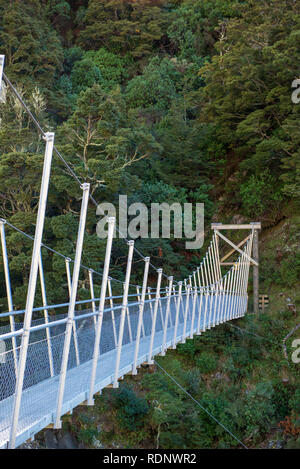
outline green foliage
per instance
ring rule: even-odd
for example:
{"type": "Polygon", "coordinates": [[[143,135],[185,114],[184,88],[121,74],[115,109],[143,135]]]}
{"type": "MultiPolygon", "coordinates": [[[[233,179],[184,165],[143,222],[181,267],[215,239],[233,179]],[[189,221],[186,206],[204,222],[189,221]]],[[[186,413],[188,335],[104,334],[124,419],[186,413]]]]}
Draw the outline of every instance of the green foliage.
{"type": "Polygon", "coordinates": [[[133,57],[139,58],[151,54],[156,45],[161,41],[166,31],[169,16],[163,7],[167,5],[167,0],[137,0],[134,2],[125,2],[121,0],[113,0],[108,3],[106,0],[90,0],[83,21],[84,27],[80,33],[79,39],[79,43],[88,49],[97,49],[103,46],[108,50],[118,53],[127,53],[129,50],[133,57]]]}
{"type": "Polygon", "coordinates": [[[202,352],[202,353],[197,355],[195,359],[195,361],[196,365],[200,372],[205,373],[211,373],[215,371],[217,367],[217,362],[215,358],[212,354],[206,352],[202,352]]]}
{"type": "Polygon", "coordinates": [[[200,99],[205,103],[203,116],[210,116],[213,122],[219,126],[219,139],[233,150],[235,171],[239,169],[243,171],[238,184],[242,183],[241,195],[243,200],[245,215],[250,216],[251,210],[257,210],[261,217],[270,218],[270,210],[273,219],[280,216],[280,206],[286,194],[298,198],[297,140],[294,124],[300,109],[292,103],[290,89],[286,84],[291,83],[298,72],[295,64],[299,63],[299,52],[295,46],[295,33],[299,16],[299,5],[292,1],[286,1],[286,8],[282,11],[282,2],[278,1],[261,3],[254,0],[243,5],[239,10],[240,17],[234,21],[229,21],[226,30],[226,37],[221,37],[215,46],[218,52],[209,64],[205,65],[200,72],[207,82],[200,99]],[[257,198],[251,200],[251,191],[256,187],[257,198]],[[275,17],[280,18],[279,23],[273,21],[275,17]],[[277,180],[285,182],[278,184],[277,180]],[[290,28],[285,27],[289,22],[290,28]]]}
{"type": "Polygon", "coordinates": [[[229,18],[236,16],[238,0],[195,0],[186,0],[174,11],[174,19],[169,27],[168,32],[173,47],[176,47],[179,56],[194,61],[199,57],[208,55],[213,52],[214,45],[229,18]]]}
{"type": "Polygon", "coordinates": [[[265,432],[274,421],[276,410],[275,403],[273,402],[274,394],[274,388],[270,382],[262,382],[257,385],[256,388],[248,392],[244,412],[244,420],[247,434],[252,434],[255,440],[259,436],[260,432],[265,432]]]}
{"type": "Polygon", "coordinates": [[[166,57],[162,60],[158,57],[154,57],[144,69],[143,74],[135,77],[127,84],[126,95],[127,101],[130,108],[142,108],[159,111],[164,111],[170,107],[171,103],[176,97],[177,91],[180,81],[180,74],[176,67],[176,64],[166,57]]]}
{"type": "Polygon", "coordinates": [[[145,416],[147,415],[149,408],[147,402],[143,397],[139,397],[135,394],[134,390],[124,385],[116,392],[114,399],[114,405],[118,411],[118,417],[119,421],[123,428],[130,431],[134,431],[143,426],[145,416]]]}
{"type": "Polygon", "coordinates": [[[98,66],[94,64],[94,63],[89,57],[85,57],[80,61],[76,62],[72,70],[71,77],[70,77],[72,85],[72,89],[74,93],[78,94],[82,91],[86,90],[86,89],[91,87],[95,84],[101,84],[102,79],[102,75],[100,70],[98,66]]]}
{"type": "Polygon", "coordinates": [[[266,170],[257,177],[252,174],[249,179],[249,180],[242,184],[240,188],[241,199],[245,214],[250,217],[261,217],[265,212],[276,219],[277,212],[283,199],[282,188],[277,184],[276,177],[272,176],[268,170],[266,170]],[[267,193],[269,197],[265,197],[267,193]]]}
{"type": "Polygon", "coordinates": [[[57,34],[51,27],[42,7],[41,3],[35,0],[30,0],[26,2],[21,2],[14,0],[9,2],[3,1],[0,2],[0,39],[1,51],[6,55],[6,70],[11,80],[17,80],[18,84],[25,84],[29,90],[37,84],[48,94],[52,89],[55,73],[61,69],[62,57],[62,48],[60,40],[57,34]]]}
{"type": "Polygon", "coordinates": [[[121,84],[126,76],[127,76],[126,67],[128,65],[129,59],[125,57],[125,58],[119,56],[102,47],[96,51],[90,51],[86,52],[84,56],[92,61],[95,65],[99,67],[103,79],[101,84],[107,89],[111,89],[121,84]]]}

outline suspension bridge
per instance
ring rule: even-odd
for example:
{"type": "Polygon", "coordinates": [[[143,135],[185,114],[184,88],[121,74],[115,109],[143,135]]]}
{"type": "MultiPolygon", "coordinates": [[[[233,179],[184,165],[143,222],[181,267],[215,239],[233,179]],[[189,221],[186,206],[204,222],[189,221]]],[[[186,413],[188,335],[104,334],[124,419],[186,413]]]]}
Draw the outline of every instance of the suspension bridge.
{"type": "Polygon", "coordinates": [[[123,282],[110,276],[110,267],[114,230],[118,228],[113,217],[106,218],[108,227],[105,257],[98,262],[104,265],[100,273],[81,264],[88,202],[95,202],[90,193],[90,184],[80,181],[54,146],[54,133],[43,130],[3,71],[4,56],[0,56],[0,90],[3,79],[27,112],[45,141],[45,152],[40,190],[39,203],[34,236],[25,233],[5,219],[0,219],[1,250],[6,294],[8,310],[0,314],[0,448],[15,448],[46,427],[61,428],[61,417],[83,403],[90,406],[94,405],[94,396],[107,386],[118,387],[119,381],[127,373],[136,374],[141,363],[153,364],[154,355],[164,355],[169,347],[175,349],[177,345],[218,325],[244,316],[247,312],[249,271],[252,264],[254,275],[254,287],[258,281],[257,235],[261,224],[232,225],[212,224],[213,236],[207,251],[198,267],[184,281],[178,281],[150,263],[150,259],[135,248],[134,241],[123,238],[128,247],[125,277],[123,282]],[[82,194],[75,255],[74,260],[42,243],[52,160],[54,151],[66,165],[70,173],[80,184],[82,194]],[[14,308],[13,299],[14,290],[10,278],[10,261],[7,250],[6,237],[7,230],[14,230],[33,242],[32,254],[25,309],[14,308]],[[66,270],[65,274],[68,302],[48,305],[43,263],[43,255],[45,248],[64,259],[66,270]],[[144,262],[144,273],[140,286],[130,283],[134,254],[144,262]],[[90,299],[78,300],[78,284],[81,270],[86,272],[89,284],[90,299]],[[222,229],[245,229],[250,233],[237,245],[224,236],[222,229]],[[231,251],[220,259],[219,244],[222,239],[231,246],[231,251]],[[38,281],[42,295],[42,306],[34,306],[38,281]],[[96,277],[101,279],[100,296],[96,298],[94,292],[96,277]],[[149,268],[154,270],[156,286],[149,287],[149,268]],[[238,253],[238,258],[231,262],[224,262],[232,253],[238,253]],[[114,289],[122,284],[122,294],[115,294],[114,289]],[[227,266],[227,273],[221,271],[227,266]]]}

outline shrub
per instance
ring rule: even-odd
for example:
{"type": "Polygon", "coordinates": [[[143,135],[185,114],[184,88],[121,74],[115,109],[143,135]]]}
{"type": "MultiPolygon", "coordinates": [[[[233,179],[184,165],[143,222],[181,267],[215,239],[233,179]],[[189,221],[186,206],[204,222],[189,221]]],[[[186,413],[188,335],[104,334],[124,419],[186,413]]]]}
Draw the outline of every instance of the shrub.
{"type": "Polygon", "coordinates": [[[144,422],[144,418],[149,411],[149,407],[145,398],[139,397],[135,394],[134,390],[124,385],[117,392],[114,399],[114,405],[118,411],[118,418],[123,428],[131,431],[135,431],[142,426],[144,422]]]}
{"type": "Polygon", "coordinates": [[[200,355],[196,356],[195,361],[197,368],[203,373],[212,373],[217,367],[217,362],[213,355],[206,352],[202,352],[200,355]]]}

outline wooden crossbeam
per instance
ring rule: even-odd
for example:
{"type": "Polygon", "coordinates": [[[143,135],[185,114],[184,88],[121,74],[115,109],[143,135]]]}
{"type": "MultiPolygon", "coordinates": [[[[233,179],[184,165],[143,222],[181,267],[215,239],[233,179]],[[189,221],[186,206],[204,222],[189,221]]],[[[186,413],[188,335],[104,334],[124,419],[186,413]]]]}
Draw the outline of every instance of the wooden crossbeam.
{"type": "Polygon", "coordinates": [[[211,229],[218,230],[223,230],[242,229],[248,229],[246,230],[253,229],[261,229],[261,223],[259,222],[252,222],[254,223],[246,224],[232,224],[212,223],[211,225],[211,229]]]}

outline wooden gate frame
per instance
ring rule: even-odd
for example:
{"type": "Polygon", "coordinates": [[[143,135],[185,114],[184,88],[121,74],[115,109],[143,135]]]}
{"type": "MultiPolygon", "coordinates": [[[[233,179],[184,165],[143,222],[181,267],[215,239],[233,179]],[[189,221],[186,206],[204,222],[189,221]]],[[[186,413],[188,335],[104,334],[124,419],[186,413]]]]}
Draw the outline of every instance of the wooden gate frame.
{"type": "Polygon", "coordinates": [[[213,229],[216,235],[217,242],[219,243],[219,237],[229,244],[232,249],[220,259],[220,265],[233,265],[233,262],[223,262],[227,259],[236,251],[242,254],[243,252],[240,248],[246,243],[250,236],[249,235],[236,245],[221,233],[220,230],[249,230],[253,231],[253,238],[252,253],[252,257],[249,256],[250,263],[253,267],[253,309],[254,313],[259,313],[259,259],[258,236],[258,230],[261,230],[261,222],[252,222],[249,224],[233,224],[211,223],[211,229],[213,229]]]}

